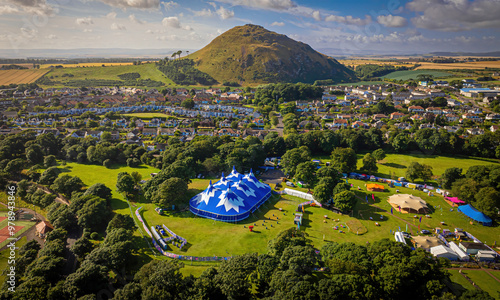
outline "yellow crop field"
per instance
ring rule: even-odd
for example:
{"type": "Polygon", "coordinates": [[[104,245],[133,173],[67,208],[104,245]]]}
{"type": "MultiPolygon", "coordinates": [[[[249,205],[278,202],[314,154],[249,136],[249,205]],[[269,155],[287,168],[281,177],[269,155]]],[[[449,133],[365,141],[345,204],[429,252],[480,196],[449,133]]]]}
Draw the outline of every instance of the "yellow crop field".
{"type": "Polygon", "coordinates": [[[31,83],[35,81],[49,71],[46,69],[25,69],[23,70],[0,70],[0,85],[17,84],[24,84],[31,83]]]}
{"type": "Polygon", "coordinates": [[[424,62],[418,63],[422,65],[418,67],[417,66],[416,70],[423,69],[473,69],[496,68],[500,68],[500,61],[479,61],[477,62],[452,63],[438,63],[424,62]]]}

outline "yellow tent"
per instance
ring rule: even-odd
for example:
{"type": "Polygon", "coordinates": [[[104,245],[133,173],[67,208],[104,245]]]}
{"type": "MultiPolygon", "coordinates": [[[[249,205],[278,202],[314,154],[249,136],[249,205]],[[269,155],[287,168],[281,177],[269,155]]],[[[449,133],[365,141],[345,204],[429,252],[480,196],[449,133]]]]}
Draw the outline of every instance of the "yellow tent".
{"type": "Polygon", "coordinates": [[[370,191],[384,191],[385,187],[383,185],[377,184],[367,184],[366,187],[367,185],[367,190],[370,191]]]}

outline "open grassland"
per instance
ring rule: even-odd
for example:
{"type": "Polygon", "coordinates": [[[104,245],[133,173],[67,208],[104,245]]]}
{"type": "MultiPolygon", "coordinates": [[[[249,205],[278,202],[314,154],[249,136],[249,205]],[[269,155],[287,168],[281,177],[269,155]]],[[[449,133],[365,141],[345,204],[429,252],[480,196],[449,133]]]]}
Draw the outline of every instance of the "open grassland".
{"type": "Polygon", "coordinates": [[[108,169],[103,166],[86,164],[68,163],[64,166],[60,165],[57,167],[62,170],[63,173],[72,176],[77,176],[89,187],[96,183],[103,183],[112,190],[112,198],[111,203],[112,209],[116,212],[125,214],[129,213],[128,205],[121,195],[116,190],[117,175],[121,172],[126,172],[131,173],[135,171],[139,172],[144,180],[150,179],[150,173],[158,172],[158,170],[149,166],[143,165],[136,168],[132,168],[125,165],[114,165],[108,169]]]}
{"type": "Polygon", "coordinates": [[[62,68],[55,69],[55,68],[50,69],[50,72],[46,74],[46,77],[53,81],[57,81],[63,83],[63,84],[70,81],[83,80],[87,79],[92,80],[122,80],[117,76],[126,73],[138,73],[141,75],[140,79],[148,79],[162,82],[167,85],[174,83],[157,69],[154,63],[147,63],[149,64],[135,65],[126,65],[108,66],[104,67],[100,66],[84,67],[62,68]]]}
{"type": "Polygon", "coordinates": [[[464,277],[464,276],[460,274],[458,270],[449,270],[447,271],[451,274],[450,279],[451,283],[452,283],[451,287],[452,291],[455,295],[459,295],[467,290],[472,290],[476,288],[464,277]]]}
{"type": "Polygon", "coordinates": [[[62,65],[64,69],[65,68],[89,67],[101,67],[102,65],[109,66],[122,66],[133,65],[133,63],[131,62],[108,63],[106,62],[98,62],[96,63],[87,63],[67,64],[43,64],[39,67],[42,68],[49,68],[53,67],[57,65],[62,65]]]}
{"type": "Polygon", "coordinates": [[[0,85],[17,84],[25,84],[34,82],[49,71],[45,69],[23,69],[21,70],[0,70],[0,85]]]}
{"type": "MultiPolygon", "coordinates": [[[[386,158],[377,164],[378,168],[378,172],[374,175],[381,177],[388,178],[392,175],[398,177],[404,177],[408,166],[413,162],[430,165],[433,169],[433,174],[437,177],[443,174],[445,170],[451,167],[461,167],[464,173],[468,170],[469,167],[476,165],[483,165],[498,164],[500,161],[493,159],[490,160],[486,159],[479,159],[459,157],[450,157],[444,156],[415,154],[411,155],[395,154],[388,154],[386,158]]],[[[358,154],[358,162],[357,166],[359,170],[363,164],[362,162],[363,154],[358,154]]]]}
{"type": "Polygon", "coordinates": [[[434,78],[438,78],[451,76],[452,75],[446,72],[433,70],[407,70],[403,71],[397,71],[393,72],[381,77],[385,79],[402,80],[416,79],[418,75],[425,74],[434,76],[434,78]]]}
{"type": "Polygon", "coordinates": [[[441,69],[445,70],[450,69],[483,69],[487,68],[491,69],[500,68],[500,61],[477,61],[479,62],[474,62],[452,63],[439,63],[423,62],[419,62],[420,66],[416,68],[417,70],[430,69],[437,69],[437,70],[441,69]]]}
{"type": "MultiPolygon", "coordinates": [[[[488,274],[483,270],[463,269],[462,272],[466,275],[478,286],[483,290],[489,293],[493,298],[499,299],[500,293],[499,295],[500,289],[500,282],[488,274]]],[[[493,272],[497,273],[500,272],[491,270],[488,272],[493,273],[493,272]]]]}

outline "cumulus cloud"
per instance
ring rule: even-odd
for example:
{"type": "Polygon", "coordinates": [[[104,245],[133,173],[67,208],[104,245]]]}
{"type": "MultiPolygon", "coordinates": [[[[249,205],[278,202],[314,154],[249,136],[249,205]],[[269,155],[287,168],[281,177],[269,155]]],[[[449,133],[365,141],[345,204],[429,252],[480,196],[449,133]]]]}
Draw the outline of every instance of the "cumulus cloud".
{"type": "Polygon", "coordinates": [[[179,19],[176,17],[165,17],[162,21],[162,25],[168,27],[177,28],[181,28],[181,25],[179,19]]]}
{"type": "Polygon", "coordinates": [[[387,27],[404,27],[408,25],[408,24],[407,20],[403,17],[399,16],[387,15],[385,16],[383,15],[377,17],[377,22],[387,27]]]}
{"type": "Polygon", "coordinates": [[[136,18],[137,17],[133,14],[132,14],[130,15],[129,16],[129,20],[133,22],[133,23],[140,24],[144,24],[145,22],[136,18]]]}
{"type": "Polygon", "coordinates": [[[321,16],[319,11],[315,11],[312,13],[312,17],[317,21],[321,21],[321,16]]]}
{"type": "Polygon", "coordinates": [[[280,26],[280,27],[285,25],[285,23],[283,22],[278,22],[276,21],[272,23],[271,22],[270,26],[280,26]]]}
{"type": "Polygon", "coordinates": [[[218,2],[226,3],[234,5],[238,5],[250,7],[255,8],[265,9],[284,10],[297,6],[293,1],[289,0],[215,0],[218,2]]]}
{"type": "Polygon", "coordinates": [[[77,25],[90,25],[94,24],[94,23],[91,17],[85,17],[83,18],[77,18],[75,22],[76,22],[77,25]]]}
{"type": "Polygon", "coordinates": [[[219,16],[220,18],[224,20],[227,19],[234,17],[234,11],[229,10],[224,8],[225,7],[220,6],[220,7],[216,12],[219,16]]]}
{"type": "Polygon", "coordinates": [[[474,1],[464,0],[414,0],[405,5],[408,9],[417,13],[415,17],[411,19],[412,23],[419,28],[444,31],[462,31],[480,28],[496,28],[500,27],[500,2],[497,0],[478,0],[474,1]]]}
{"type": "Polygon", "coordinates": [[[103,3],[113,7],[125,8],[129,8],[150,9],[159,8],[160,2],[160,0],[98,0],[103,3]]]}
{"type": "Polygon", "coordinates": [[[121,31],[122,30],[126,30],[126,28],[123,24],[113,23],[112,23],[110,27],[113,30],[117,30],[121,31]]]}
{"type": "Polygon", "coordinates": [[[4,0],[2,4],[6,4],[0,7],[0,14],[11,14],[24,13],[42,15],[52,15],[56,10],[51,5],[47,4],[46,0],[4,0]]]}
{"type": "Polygon", "coordinates": [[[107,14],[106,17],[106,18],[111,19],[115,19],[117,15],[117,13],[115,12],[111,12],[107,14]]]}
{"type": "Polygon", "coordinates": [[[367,15],[365,19],[357,18],[350,16],[346,16],[330,15],[325,18],[325,21],[332,22],[341,23],[350,25],[354,25],[363,26],[368,24],[372,21],[371,17],[367,15]]]}

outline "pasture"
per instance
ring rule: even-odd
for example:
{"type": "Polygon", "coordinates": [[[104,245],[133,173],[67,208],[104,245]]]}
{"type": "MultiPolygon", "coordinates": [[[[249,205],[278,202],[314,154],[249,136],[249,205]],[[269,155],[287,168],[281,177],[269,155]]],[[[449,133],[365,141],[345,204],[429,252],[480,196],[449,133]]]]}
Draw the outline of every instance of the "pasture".
{"type": "Polygon", "coordinates": [[[40,68],[51,68],[57,65],[62,65],[64,69],[65,68],[69,68],[88,67],[101,67],[102,65],[109,66],[122,66],[133,65],[133,63],[131,62],[120,62],[116,63],[102,62],[95,62],[93,63],[85,63],[65,64],[44,64],[40,65],[40,68]]]}
{"type": "Polygon", "coordinates": [[[407,70],[403,71],[398,71],[392,72],[386,75],[382,76],[382,78],[387,79],[398,80],[402,80],[417,79],[417,76],[422,74],[431,75],[435,77],[433,78],[439,78],[451,76],[452,74],[446,72],[433,70],[407,70]]]}
{"type": "Polygon", "coordinates": [[[347,66],[355,66],[368,64],[385,65],[392,65],[396,67],[403,66],[412,66],[415,64],[411,63],[405,63],[401,61],[393,60],[388,60],[368,59],[340,59],[339,62],[347,66]]]}
{"type": "Polygon", "coordinates": [[[45,69],[24,69],[18,70],[14,69],[12,70],[0,70],[0,85],[19,84],[26,84],[35,82],[39,78],[49,71],[45,69]]]}
{"type": "Polygon", "coordinates": [[[429,69],[440,70],[464,69],[472,69],[470,70],[479,69],[495,69],[500,68],[500,61],[478,61],[476,62],[450,63],[439,63],[423,62],[419,62],[420,66],[415,69],[420,70],[429,69]]]}
{"type": "Polygon", "coordinates": [[[146,63],[148,64],[136,65],[122,65],[106,66],[104,67],[100,66],[78,67],[51,69],[45,76],[50,80],[58,82],[63,85],[71,81],[90,80],[121,80],[118,75],[129,73],[140,73],[140,79],[149,79],[155,81],[159,81],[167,85],[174,83],[157,69],[154,63],[146,63]]]}

